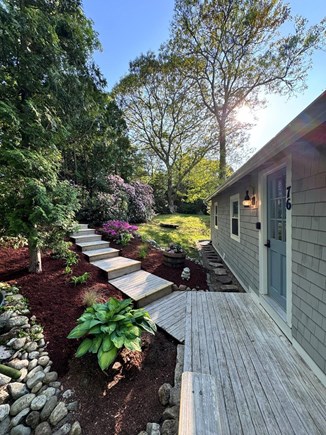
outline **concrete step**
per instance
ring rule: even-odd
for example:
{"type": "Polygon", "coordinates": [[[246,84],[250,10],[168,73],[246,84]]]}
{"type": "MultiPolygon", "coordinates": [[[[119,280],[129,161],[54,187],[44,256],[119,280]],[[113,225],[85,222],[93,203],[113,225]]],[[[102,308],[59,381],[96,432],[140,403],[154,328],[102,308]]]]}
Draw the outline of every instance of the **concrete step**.
{"type": "Polygon", "coordinates": [[[87,229],[88,228],[88,224],[78,224],[81,230],[82,229],[87,229]]]}
{"type": "Polygon", "coordinates": [[[79,231],[72,233],[71,236],[72,237],[80,236],[89,235],[95,234],[95,229],[92,229],[86,228],[84,229],[79,229],[79,231]]]}
{"type": "Polygon", "coordinates": [[[101,240],[102,236],[100,235],[92,234],[90,235],[72,236],[71,238],[73,239],[76,244],[86,242],[90,242],[97,241],[101,240]]]}
{"type": "Polygon", "coordinates": [[[173,283],[143,270],[137,271],[109,281],[109,283],[137,302],[137,307],[142,307],[171,293],[173,283]]]}
{"type": "Polygon", "coordinates": [[[96,240],[98,241],[88,242],[82,242],[76,243],[77,246],[81,248],[83,253],[87,252],[91,250],[95,250],[99,249],[108,248],[110,245],[110,243],[106,241],[100,240],[96,240]]]}
{"type": "Polygon", "coordinates": [[[119,256],[119,250],[113,248],[107,247],[93,250],[89,250],[84,253],[84,255],[88,257],[88,261],[91,262],[104,259],[111,258],[119,256]]]}
{"type": "Polygon", "coordinates": [[[92,261],[91,263],[106,272],[109,280],[134,272],[141,269],[141,262],[123,257],[115,257],[113,258],[96,261],[92,261]]]}

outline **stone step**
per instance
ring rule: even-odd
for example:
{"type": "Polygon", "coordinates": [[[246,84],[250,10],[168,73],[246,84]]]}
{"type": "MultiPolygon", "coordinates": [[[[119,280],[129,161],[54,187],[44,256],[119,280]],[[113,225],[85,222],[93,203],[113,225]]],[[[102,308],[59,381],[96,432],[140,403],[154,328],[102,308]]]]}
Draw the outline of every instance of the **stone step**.
{"type": "Polygon", "coordinates": [[[223,276],[227,275],[227,271],[223,268],[216,268],[215,270],[214,268],[214,273],[219,276],[223,276]]]}
{"type": "Polygon", "coordinates": [[[209,262],[209,266],[215,268],[223,268],[224,266],[224,264],[223,263],[215,262],[209,262]]]}
{"type": "Polygon", "coordinates": [[[87,229],[88,228],[88,224],[83,224],[79,223],[78,226],[79,224],[80,229],[87,229]]]}
{"type": "Polygon", "coordinates": [[[171,293],[173,283],[143,270],[140,270],[118,278],[109,280],[109,283],[137,302],[137,307],[142,307],[171,293]]]}
{"type": "Polygon", "coordinates": [[[141,269],[141,262],[123,257],[115,257],[113,258],[96,261],[92,261],[91,263],[107,273],[109,280],[134,272],[141,269]]]}
{"type": "Polygon", "coordinates": [[[74,237],[86,235],[90,235],[95,234],[95,229],[92,229],[87,228],[83,229],[78,229],[80,230],[71,234],[71,237],[74,237]]]}
{"type": "Polygon", "coordinates": [[[76,244],[86,242],[92,242],[101,240],[102,236],[101,235],[91,234],[92,235],[87,235],[75,236],[71,237],[74,241],[76,244]]]}
{"type": "Polygon", "coordinates": [[[100,240],[92,242],[87,242],[77,243],[76,245],[81,248],[83,253],[92,250],[100,249],[104,248],[108,248],[110,245],[110,243],[106,241],[100,240]]]}
{"type": "Polygon", "coordinates": [[[119,256],[119,250],[113,248],[107,247],[104,248],[92,250],[88,250],[83,254],[88,257],[88,261],[91,262],[104,259],[111,258],[119,256]]]}
{"type": "Polygon", "coordinates": [[[232,279],[226,275],[222,276],[217,276],[216,279],[223,284],[230,284],[232,283],[232,279]]]}
{"type": "Polygon", "coordinates": [[[232,284],[228,284],[224,285],[221,285],[220,290],[224,292],[238,292],[239,290],[237,286],[232,284]]]}

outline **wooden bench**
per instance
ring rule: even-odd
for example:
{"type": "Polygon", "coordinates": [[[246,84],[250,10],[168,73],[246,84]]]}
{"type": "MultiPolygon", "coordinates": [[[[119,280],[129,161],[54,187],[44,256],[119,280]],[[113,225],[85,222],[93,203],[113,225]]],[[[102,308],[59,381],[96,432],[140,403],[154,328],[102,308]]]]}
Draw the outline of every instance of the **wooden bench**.
{"type": "Polygon", "coordinates": [[[183,372],[182,377],[179,422],[179,435],[222,435],[218,409],[217,388],[215,377],[210,375],[192,372],[183,372]]]}

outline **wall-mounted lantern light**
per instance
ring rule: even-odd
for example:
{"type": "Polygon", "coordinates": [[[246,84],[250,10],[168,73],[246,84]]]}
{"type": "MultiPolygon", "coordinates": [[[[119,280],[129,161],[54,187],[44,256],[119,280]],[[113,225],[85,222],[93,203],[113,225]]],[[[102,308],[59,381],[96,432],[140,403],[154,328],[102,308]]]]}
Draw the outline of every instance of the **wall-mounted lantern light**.
{"type": "Polygon", "coordinates": [[[256,206],[256,197],[254,194],[254,190],[255,189],[251,188],[252,193],[253,194],[249,195],[249,190],[246,190],[246,194],[244,198],[243,203],[242,203],[245,208],[250,208],[248,207],[255,208],[256,206]]]}

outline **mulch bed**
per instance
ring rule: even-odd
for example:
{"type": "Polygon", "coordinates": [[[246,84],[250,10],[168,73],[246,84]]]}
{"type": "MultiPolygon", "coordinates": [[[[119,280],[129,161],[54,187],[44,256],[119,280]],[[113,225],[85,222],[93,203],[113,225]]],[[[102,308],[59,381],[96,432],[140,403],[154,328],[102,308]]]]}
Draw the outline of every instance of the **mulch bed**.
{"type": "MultiPolygon", "coordinates": [[[[155,337],[145,333],[142,342],[143,353],[123,351],[114,366],[105,373],[99,369],[95,356],[91,355],[78,359],[73,356],[78,344],[76,340],[67,340],[67,335],[76,324],[76,320],[84,310],[82,303],[82,292],[92,287],[100,291],[104,299],[113,296],[120,299],[124,296],[108,283],[101,271],[88,263],[81,254],[79,264],[73,267],[73,275],[79,275],[90,271],[91,277],[87,283],[76,287],[69,282],[69,276],[64,274],[64,261],[54,259],[49,255],[43,255],[43,274],[28,274],[28,248],[15,249],[3,248],[0,252],[0,281],[15,281],[20,288],[22,294],[28,298],[32,315],[36,316],[37,320],[44,328],[45,339],[49,342],[48,349],[55,370],[59,372],[64,387],[73,389],[79,402],[79,408],[75,418],[80,421],[85,434],[134,435],[146,428],[147,421],[159,421],[164,409],[158,399],[157,391],[164,382],[173,383],[176,354],[176,343],[163,332],[158,331],[155,337]]],[[[156,260],[148,257],[148,266],[155,268],[159,266],[156,260]]]]}

